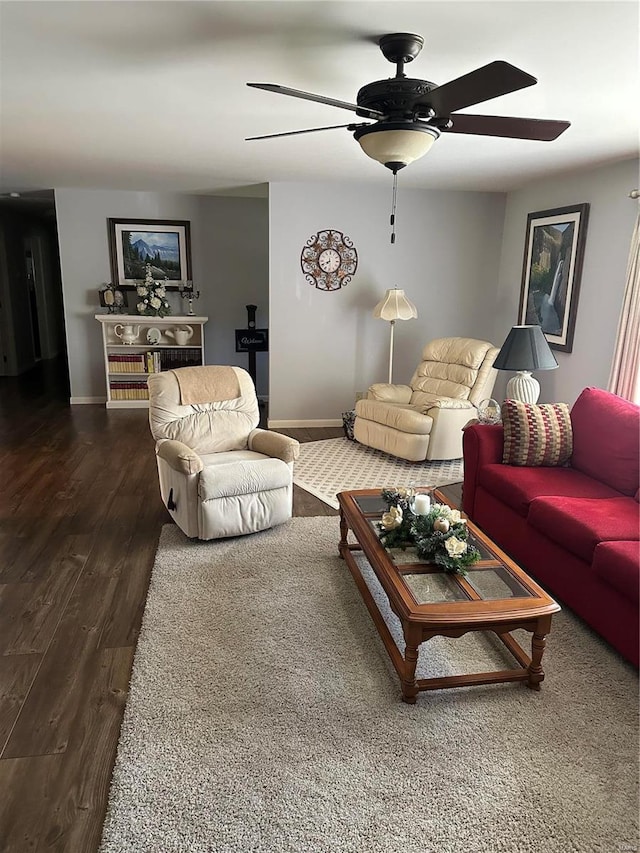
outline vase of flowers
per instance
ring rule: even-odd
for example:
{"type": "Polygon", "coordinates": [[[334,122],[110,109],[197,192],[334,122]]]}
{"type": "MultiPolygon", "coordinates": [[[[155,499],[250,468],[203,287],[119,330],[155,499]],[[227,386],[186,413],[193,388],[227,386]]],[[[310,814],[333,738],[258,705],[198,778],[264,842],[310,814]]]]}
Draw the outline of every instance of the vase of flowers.
{"type": "Polygon", "coordinates": [[[381,495],[388,508],[378,524],[380,541],[387,547],[398,547],[404,550],[408,547],[415,547],[419,558],[441,566],[446,572],[466,574],[465,568],[480,560],[480,553],[468,540],[468,531],[466,523],[460,512],[444,504],[432,503],[426,513],[418,515],[415,511],[415,496],[412,489],[400,487],[393,489],[383,489],[381,495]]]}
{"type": "Polygon", "coordinates": [[[146,264],[146,273],[144,282],[137,285],[136,289],[139,300],[137,304],[137,310],[139,314],[147,316],[158,316],[163,317],[171,313],[171,309],[166,294],[166,279],[163,281],[156,281],[153,277],[151,271],[151,264],[146,264]]]}

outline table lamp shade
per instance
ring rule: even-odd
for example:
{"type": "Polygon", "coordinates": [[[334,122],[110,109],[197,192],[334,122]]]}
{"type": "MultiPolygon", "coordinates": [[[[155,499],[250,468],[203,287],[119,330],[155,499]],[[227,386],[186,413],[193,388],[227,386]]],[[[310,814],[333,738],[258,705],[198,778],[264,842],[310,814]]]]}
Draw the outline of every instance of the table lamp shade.
{"type": "Polygon", "coordinates": [[[509,333],[494,363],[495,369],[521,371],[545,370],[558,368],[558,364],[539,325],[525,325],[521,326],[514,326],[509,333]]]}
{"type": "Polygon", "coordinates": [[[558,368],[558,364],[539,325],[524,325],[512,327],[494,363],[495,369],[517,371],[517,375],[508,381],[506,392],[508,398],[528,403],[536,403],[540,393],[540,384],[531,374],[531,370],[546,370],[558,368]]]}

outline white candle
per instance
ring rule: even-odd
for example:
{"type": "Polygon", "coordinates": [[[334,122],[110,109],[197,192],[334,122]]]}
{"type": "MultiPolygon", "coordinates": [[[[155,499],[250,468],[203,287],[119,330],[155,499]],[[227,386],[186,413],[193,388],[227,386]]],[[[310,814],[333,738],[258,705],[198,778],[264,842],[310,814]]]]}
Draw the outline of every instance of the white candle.
{"type": "Polygon", "coordinates": [[[425,515],[429,512],[431,503],[429,495],[423,494],[417,494],[414,499],[414,504],[413,508],[416,515],[425,515]]]}

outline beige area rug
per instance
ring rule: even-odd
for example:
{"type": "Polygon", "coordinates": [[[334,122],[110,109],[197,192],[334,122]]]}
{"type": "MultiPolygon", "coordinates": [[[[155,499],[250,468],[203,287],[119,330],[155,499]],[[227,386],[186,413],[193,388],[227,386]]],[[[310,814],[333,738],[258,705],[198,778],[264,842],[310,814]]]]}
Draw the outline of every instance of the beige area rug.
{"type": "MultiPolygon", "coordinates": [[[[401,702],[398,679],[346,566],[337,556],[338,518],[296,518],[274,530],[226,541],[202,543],[187,540],[175,526],[164,526],[154,568],[122,728],[101,853],[231,853],[249,851],[279,853],[627,853],[637,846],[638,682],[636,671],[566,611],[556,615],[544,659],[547,676],[538,694],[517,683],[423,693],[413,707],[401,702]]],[[[436,638],[420,649],[421,676],[505,665],[506,650],[493,637],[475,634],[454,641],[436,638]]]]}
{"type": "Polygon", "coordinates": [[[388,487],[413,483],[417,485],[445,485],[463,480],[462,459],[448,461],[415,463],[399,459],[345,438],[337,438],[300,444],[300,457],[294,464],[294,483],[334,508],[338,508],[337,493],[344,490],[388,487]]]}

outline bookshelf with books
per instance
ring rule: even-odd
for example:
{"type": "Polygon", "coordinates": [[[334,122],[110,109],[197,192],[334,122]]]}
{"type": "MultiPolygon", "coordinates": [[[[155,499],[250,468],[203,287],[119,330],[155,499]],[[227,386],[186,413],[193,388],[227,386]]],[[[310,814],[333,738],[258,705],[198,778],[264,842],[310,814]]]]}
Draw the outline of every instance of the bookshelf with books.
{"type": "Polygon", "coordinates": [[[106,387],[106,408],[127,408],[148,407],[147,375],[154,373],[189,366],[204,365],[204,327],[209,317],[193,316],[144,317],[137,315],[95,314],[96,319],[101,323],[106,387]]]}

